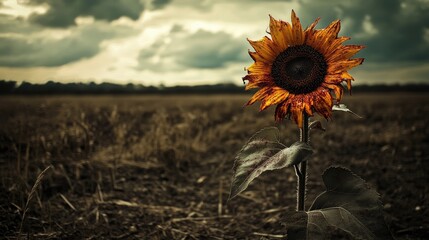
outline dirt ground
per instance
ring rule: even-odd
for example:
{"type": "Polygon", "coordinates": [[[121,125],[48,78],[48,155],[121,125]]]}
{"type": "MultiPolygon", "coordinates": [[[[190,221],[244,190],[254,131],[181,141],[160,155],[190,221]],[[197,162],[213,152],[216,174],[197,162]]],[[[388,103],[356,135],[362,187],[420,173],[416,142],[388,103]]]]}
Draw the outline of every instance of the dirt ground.
{"type": "MultiPolygon", "coordinates": [[[[251,184],[247,190],[227,203],[234,157],[249,137],[258,130],[273,125],[279,127],[282,141],[288,145],[298,140],[299,132],[291,121],[275,124],[272,108],[259,113],[256,106],[242,108],[249,96],[245,95],[169,96],[64,96],[0,97],[0,237],[6,239],[82,239],[287,239],[286,232],[279,220],[285,212],[295,208],[296,178],[292,168],[264,173],[251,184]],[[51,166],[44,175],[39,175],[47,166],[51,166]]],[[[363,119],[344,112],[335,112],[330,122],[323,121],[326,131],[311,133],[311,144],[315,151],[309,162],[306,206],[309,207],[313,199],[324,190],[321,175],[329,165],[339,165],[349,168],[364,179],[380,193],[384,208],[386,222],[397,239],[426,239],[429,234],[429,131],[428,127],[429,99],[428,94],[398,93],[379,93],[365,94],[355,93],[344,98],[344,103],[363,119]]]]}

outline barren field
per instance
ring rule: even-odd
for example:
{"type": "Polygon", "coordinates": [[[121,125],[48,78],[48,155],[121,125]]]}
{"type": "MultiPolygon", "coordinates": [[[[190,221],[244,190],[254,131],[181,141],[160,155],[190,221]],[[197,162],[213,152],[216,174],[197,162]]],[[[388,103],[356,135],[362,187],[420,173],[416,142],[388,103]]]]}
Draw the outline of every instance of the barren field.
{"type": "MultiPolygon", "coordinates": [[[[227,203],[234,157],[249,137],[262,128],[275,125],[280,129],[282,141],[289,145],[299,139],[299,133],[295,124],[290,121],[274,124],[273,107],[260,113],[255,106],[242,108],[250,96],[244,95],[167,96],[64,96],[0,97],[0,238],[15,239],[20,236],[27,239],[287,239],[285,231],[279,220],[287,210],[295,210],[296,177],[292,168],[264,173],[251,184],[247,190],[227,203]],[[52,166],[43,175],[39,175],[47,166],[52,166]]],[[[429,96],[423,93],[357,94],[346,96],[343,102],[352,110],[364,118],[358,118],[346,112],[335,112],[330,122],[323,121],[326,132],[312,132],[311,144],[316,151],[309,160],[307,208],[318,194],[324,190],[321,174],[329,165],[339,165],[349,168],[364,179],[381,194],[386,221],[396,239],[426,239],[429,235],[429,96]]]]}

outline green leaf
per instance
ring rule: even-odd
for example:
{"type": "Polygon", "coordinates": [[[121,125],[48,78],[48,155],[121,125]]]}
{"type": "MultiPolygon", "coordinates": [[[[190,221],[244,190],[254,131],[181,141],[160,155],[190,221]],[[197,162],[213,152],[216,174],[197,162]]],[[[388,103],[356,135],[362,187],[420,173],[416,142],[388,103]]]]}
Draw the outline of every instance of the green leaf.
{"type": "Polygon", "coordinates": [[[233,169],[233,177],[229,199],[231,199],[246,189],[251,182],[262,173],[269,170],[281,169],[282,168],[294,165],[306,160],[313,152],[311,148],[308,144],[301,142],[297,142],[293,144],[288,148],[278,141],[278,128],[272,127],[261,130],[249,139],[249,140],[243,147],[236,157],[233,169]]]}
{"type": "Polygon", "coordinates": [[[354,115],[359,118],[363,118],[363,117],[355,113],[349,109],[348,108],[345,104],[335,104],[334,106],[333,104],[332,110],[337,111],[341,111],[348,112],[354,115]]]}

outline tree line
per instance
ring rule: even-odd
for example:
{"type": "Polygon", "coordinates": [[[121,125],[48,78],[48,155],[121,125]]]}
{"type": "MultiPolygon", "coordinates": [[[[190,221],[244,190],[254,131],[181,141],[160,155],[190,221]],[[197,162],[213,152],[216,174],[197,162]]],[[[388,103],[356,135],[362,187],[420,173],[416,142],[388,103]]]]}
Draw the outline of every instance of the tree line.
{"type": "MultiPolygon", "coordinates": [[[[26,82],[25,81],[20,84],[18,82],[9,80],[0,80],[0,94],[22,94],[26,95],[37,94],[205,94],[228,93],[245,93],[243,86],[238,86],[232,83],[228,84],[201,85],[191,86],[174,86],[168,87],[162,86],[145,86],[141,84],[134,84],[130,83],[124,85],[120,84],[103,82],[98,84],[93,82],[87,83],[63,83],[51,81],[41,84],[26,82]]],[[[429,92],[429,84],[410,84],[402,85],[398,84],[392,85],[385,85],[380,84],[376,85],[358,85],[353,87],[353,92],[429,92]]]]}

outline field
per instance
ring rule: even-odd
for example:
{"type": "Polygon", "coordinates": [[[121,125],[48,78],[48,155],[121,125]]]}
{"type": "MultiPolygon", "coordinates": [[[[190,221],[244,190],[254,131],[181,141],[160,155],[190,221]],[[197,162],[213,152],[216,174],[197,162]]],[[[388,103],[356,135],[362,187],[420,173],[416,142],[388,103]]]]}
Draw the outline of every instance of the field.
{"type": "MultiPolygon", "coordinates": [[[[256,106],[242,108],[249,95],[235,95],[181,96],[168,95],[160,96],[0,96],[0,238],[15,239],[19,236],[31,239],[285,239],[284,227],[279,222],[285,211],[295,209],[296,178],[292,168],[268,172],[256,179],[245,192],[227,203],[234,156],[251,135],[262,128],[275,125],[280,129],[282,141],[288,145],[298,140],[299,136],[296,126],[290,121],[274,124],[272,108],[259,113],[256,106]],[[39,174],[50,165],[44,174],[39,174]]],[[[330,122],[323,121],[327,131],[312,133],[311,142],[315,152],[309,161],[309,174],[306,207],[324,188],[320,176],[329,165],[343,165],[359,175],[380,193],[384,208],[386,222],[397,239],[426,239],[429,234],[429,98],[427,94],[400,93],[380,94],[357,93],[346,97],[343,102],[363,119],[344,112],[335,112],[330,122]]]]}

